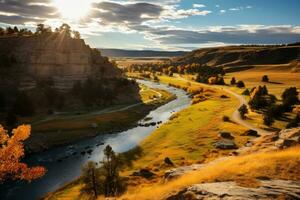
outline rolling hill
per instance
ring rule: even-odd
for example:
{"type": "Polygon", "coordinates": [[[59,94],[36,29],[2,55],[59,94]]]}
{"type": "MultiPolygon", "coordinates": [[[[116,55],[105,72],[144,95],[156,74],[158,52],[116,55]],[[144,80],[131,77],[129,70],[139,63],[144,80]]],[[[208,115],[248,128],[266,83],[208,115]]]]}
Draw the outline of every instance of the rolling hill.
{"type": "Polygon", "coordinates": [[[182,51],[161,51],[143,50],[132,50],[114,49],[99,49],[101,52],[103,56],[112,57],[176,57],[183,56],[188,52],[182,51]]]}
{"type": "Polygon", "coordinates": [[[299,71],[300,45],[288,45],[286,46],[232,46],[224,47],[206,48],[195,50],[179,58],[175,58],[173,62],[177,65],[184,65],[188,64],[197,63],[203,65],[218,67],[224,67],[228,71],[239,71],[239,70],[252,68],[260,65],[269,66],[273,66],[277,68],[283,67],[288,70],[299,71]]]}

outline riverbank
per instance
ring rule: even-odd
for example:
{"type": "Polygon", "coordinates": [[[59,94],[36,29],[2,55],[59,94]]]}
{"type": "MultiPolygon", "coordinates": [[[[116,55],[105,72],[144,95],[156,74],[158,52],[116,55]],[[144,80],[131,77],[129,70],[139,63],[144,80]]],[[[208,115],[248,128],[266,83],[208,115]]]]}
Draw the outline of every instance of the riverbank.
{"type": "MultiPolygon", "coordinates": [[[[161,181],[166,170],[175,167],[184,166],[199,163],[208,162],[217,158],[230,155],[234,150],[231,149],[227,150],[216,149],[214,145],[220,138],[219,133],[223,131],[230,132],[233,137],[235,142],[238,147],[243,146],[251,138],[242,134],[248,129],[231,121],[223,122],[223,116],[231,116],[239,104],[238,100],[232,96],[219,90],[208,89],[207,87],[200,86],[198,83],[181,79],[174,77],[169,77],[163,76],[159,78],[162,83],[169,84],[181,88],[186,88],[192,90],[198,90],[202,87],[205,99],[194,104],[172,116],[169,121],[161,126],[153,132],[146,138],[135,148],[121,155],[126,162],[122,171],[122,176],[127,176],[129,186],[128,191],[135,191],[137,185],[141,187],[150,185],[154,185],[161,181]],[[145,168],[155,174],[150,180],[141,177],[135,176],[130,176],[135,172],[145,168]],[[170,159],[173,165],[168,165],[165,161],[166,157],[170,159]],[[223,95],[227,95],[227,98],[222,98],[223,95]]],[[[61,198],[68,199],[80,195],[80,190],[83,184],[78,180],[47,196],[47,199],[56,199],[61,198]]]]}
{"type": "Polygon", "coordinates": [[[37,122],[32,125],[32,133],[30,138],[26,143],[29,152],[39,152],[55,147],[74,143],[83,139],[96,136],[102,134],[121,132],[137,126],[137,121],[143,118],[152,110],[176,98],[174,95],[164,90],[150,88],[144,85],[141,85],[140,95],[142,102],[137,104],[120,106],[116,108],[108,109],[101,111],[94,111],[89,113],[68,115],[59,116],[37,122]]]}

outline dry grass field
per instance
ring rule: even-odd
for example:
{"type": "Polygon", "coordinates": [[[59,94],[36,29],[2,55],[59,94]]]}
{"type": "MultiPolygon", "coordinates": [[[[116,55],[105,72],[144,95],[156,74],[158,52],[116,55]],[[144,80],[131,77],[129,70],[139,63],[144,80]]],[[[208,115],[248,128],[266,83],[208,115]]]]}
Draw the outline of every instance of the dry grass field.
{"type": "Polygon", "coordinates": [[[133,64],[139,64],[156,63],[161,63],[169,60],[169,58],[163,57],[151,57],[147,58],[137,57],[135,58],[133,57],[129,58],[112,58],[111,60],[116,62],[120,68],[124,68],[128,67],[133,64]]]}

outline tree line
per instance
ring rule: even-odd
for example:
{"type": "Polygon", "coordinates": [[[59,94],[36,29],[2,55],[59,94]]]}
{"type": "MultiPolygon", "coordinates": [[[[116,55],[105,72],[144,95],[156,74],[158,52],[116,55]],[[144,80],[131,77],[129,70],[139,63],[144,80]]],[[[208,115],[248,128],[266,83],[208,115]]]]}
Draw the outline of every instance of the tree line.
{"type": "Polygon", "coordinates": [[[56,28],[53,30],[51,26],[47,26],[44,24],[37,24],[37,26],[34,33],[32,30],[25,28],[18,28],[17,26],[11,27],[10,26],[5,28],[1,27],[0,28],[0,37],[3,36],[29,36],[47,34],[65,34],[76,39],[80,39],[81,37],[80,33],[77,31],[71,29],[70,25],[66,24],[68,23],[63,23],[60,27],[56,28]]]}

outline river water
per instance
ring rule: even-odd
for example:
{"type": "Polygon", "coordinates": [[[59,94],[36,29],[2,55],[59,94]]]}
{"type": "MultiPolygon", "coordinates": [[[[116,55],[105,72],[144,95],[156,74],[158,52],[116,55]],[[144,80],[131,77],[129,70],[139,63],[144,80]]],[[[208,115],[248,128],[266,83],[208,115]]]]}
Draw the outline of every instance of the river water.
{"type": "MultiPolygon", "coordinates": [[[[0,199],[32,200],[40,198],[49,192],[51,192],[80,176],[81,168],[86,162],[91,160],[97,162],[101,161],[103,157],[103,150],[106,145],[111,145],[114,151],[119,153],[127,151],[137,146],[139,142],[156,129],[160,125],[147,127],[136,127],[120,133],[101,135],[95,137],[83,140],[75,144],[61,147],[54,148],[42,153],[33,155],[25,161],[31,165],[44,165],[47,169],[47,174],[41,178],[30,183],[20,181],[14,182],[11,184],[4,184],[0,185],[0,199]],[[88,150],[93,150],[90,154],[86,153],[82,156],[81,152],[85,152],[88,150]]],[[[183,90],[178,89],[161,84],[155,83],[149,81],[139,80],[139,82],[153,88],[157,88],[166,90],[176,95],[176,99],[150,112],[146,118],[152,118],[146,123],[162,121],[162,124],[168,121],[169,117],[173,114],[187,107],[191,102],[191,100],[183,90]]],[[[142,124],[143,120],[140,121],[142,124]]]]}

